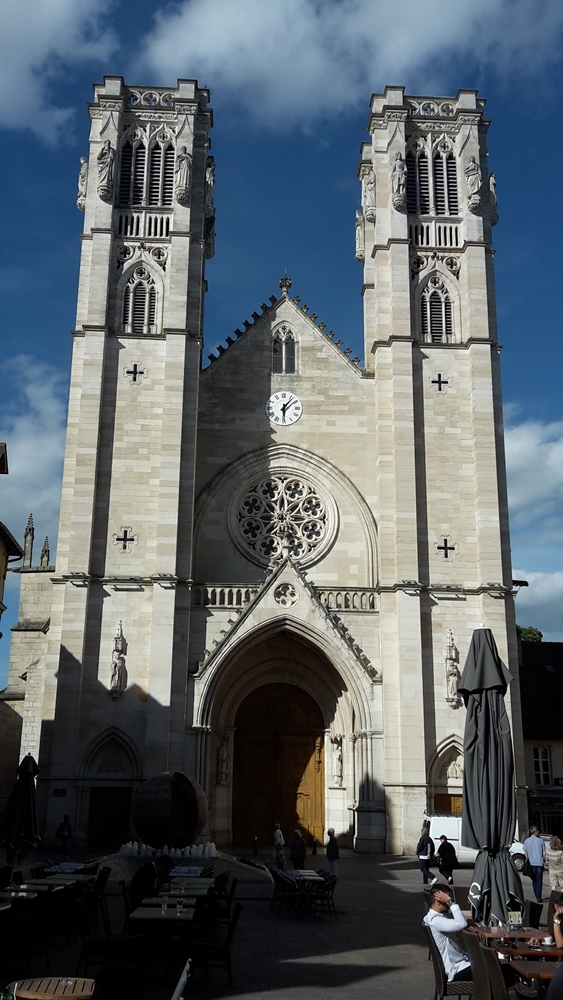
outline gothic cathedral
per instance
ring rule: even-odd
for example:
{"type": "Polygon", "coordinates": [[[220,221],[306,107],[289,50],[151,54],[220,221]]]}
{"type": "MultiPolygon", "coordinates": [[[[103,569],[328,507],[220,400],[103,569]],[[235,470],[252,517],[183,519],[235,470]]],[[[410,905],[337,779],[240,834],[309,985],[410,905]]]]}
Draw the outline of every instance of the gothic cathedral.
{"type": "MultiPolygon", "coordinates": [[[[356,214],[356,257],[363,262],[365,366],[292,293],[289,277],[202,370],[205,264],[214,252],[214,170],[208,136],[212,121],[207,91],[183,79],[175,89],[127,87],[121,77],[108,77],[93,90],[90,155],[81,164],[78,203],[84,222],[58,546],[55,566],[44,551],[40,566],[32,565],[32,524],[27,532],[19,623],[14,627],[7,702],[22,726],[12,757],[32,751],[39,763],[40,823],[48,839],[68,812],[79,843],[128,839],[131,795],[144,779],[163,771],[183,771],[203,785],[210,802],[209,837],[223,845],[270,844],[275,821],[287,837],[298,826],[311,843],[333,826],[342,843],[364,852],[412,853],[425,812],[459,812],[462,791],[464,710],[456,691],[472,631],[482,623],[493,630],[502,657],[518,675],[509,538],[491,231],[498,219],[494,176],[487,167],[485,102],[469,89],[452,98],[407,97],[398,86],[374,96],[359,167],[361,207],[356,214]]],[[[510,692],[518,784],[524,787],[518,690],[510,692]]]]}

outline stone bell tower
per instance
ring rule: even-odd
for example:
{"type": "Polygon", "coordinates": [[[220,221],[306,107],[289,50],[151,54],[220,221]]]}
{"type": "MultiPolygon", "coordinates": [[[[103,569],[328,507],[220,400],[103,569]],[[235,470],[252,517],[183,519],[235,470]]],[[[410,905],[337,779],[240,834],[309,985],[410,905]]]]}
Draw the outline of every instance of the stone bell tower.
{"type": "Polygon", "coordinates": [[[84,217],[59,536],[47,652],[41,667],[45,677],[34,686],[41,698],[30,718],[42,717],[41,730],[23,734],[25,746],[39,755],[49,828],[62,809],[75,814],[78,837],[84,830],[88,789],[97,784],[129,790],[140,773],[189,768],[184,761],[185,694],[194,483],[194,464],[206,261],[214,252],[213,164],[208,135],[212,122],[207,93],[191,80],[179,80],[175,89],[128,87],[121,77],[105,77],[89,106],[91,125],[89,158],[82,158],[77,205],[84,217]],[[64,786],[66,802],[52,801],[52,786],[64,786]],[[96,745],[102,731],[106,734],[106,748],[96,745]],[[121,736],[111,741],[111,733],[127,733],[127,746],[121,736]]]}
{"type": "MultiPolygon", "coordinates": [[[[425,810],[436,808],[433,777],[447,767],[449,754],[460,747],[465,714],[443,683],[450,644],[466,651],[472,630],[482,623],[493,629],[502,655],[516,677],[517,668],[493,268],[492,227],[498,222],[495,174],[489,173],[484,102],[475,91],[460,90],[455,98],[406,97],[402,87],[388,87],[384,94],[372,96],[368,130],[372,139],[362,146],[360,168],[362,208],[356,215],[356,257],[364,262],[365,367],[375,380],[374,453],[377,480],[375,513],[380,540],[381,662],[396,662],[397,669],[383,674],[386,721],[386,795],[394,818],[390,849],[399,850],[407,828],[414,833],[425,810]]],[[[517,773],[523,786],[519,710],[513,710],[518,694],[516,681],[511,690],[517,773]]]]}

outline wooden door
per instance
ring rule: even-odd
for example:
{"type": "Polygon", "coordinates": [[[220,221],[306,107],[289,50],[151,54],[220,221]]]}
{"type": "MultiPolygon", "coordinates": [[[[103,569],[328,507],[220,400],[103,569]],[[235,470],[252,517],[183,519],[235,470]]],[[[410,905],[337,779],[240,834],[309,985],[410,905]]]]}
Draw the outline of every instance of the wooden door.
{"type": "Polygon", "coordinates": [[[90,798],[88,832],[89,847],[118,847],[127,842],[130,828],[131,788],[95,787],[90,789],[90,798]]]}
{"type": "Polygon", "coordinates": [[[457,816],[461,816],[462,812],[463,797],[461,795],[457,795],[442,793],[436,793],[434,797],[434,803],[435,811],[439,813],[444,813],[457,816]]]}
{"type": "Polygon", "coordinates": [[[250,695],[238,710],[236,721],[233,802],[233,840],[236,845],[251,846],[256,835],[261,849],[272,844],[274,824],[279,821],[287,843],[298,827],[310,845],[313,836],[321,842],[324,831],[323,732],[322,717],[317,705],[304,691],[291,685],[266,685],[250,695]]]}

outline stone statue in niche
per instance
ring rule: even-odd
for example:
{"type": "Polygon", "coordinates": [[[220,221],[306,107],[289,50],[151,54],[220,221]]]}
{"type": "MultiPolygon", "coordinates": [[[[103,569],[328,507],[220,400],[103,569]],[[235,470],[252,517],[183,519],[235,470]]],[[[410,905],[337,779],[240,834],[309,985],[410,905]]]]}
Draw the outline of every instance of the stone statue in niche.
{"type": "Polygon", "coordinates": [[[84,157],[80,157],[80,163],[81,163],[78,180],[77,207],[80,211],[84,211],[87,191],[88,169],[88,160],[84,157]]]}
{"type": "Polygon", "coordinates": [[[400,152],[398,151],[392,165],[391,174],[392,201],[396,210],[400,211],[406,206],[406,186],[407,166],[400,152]]]}
{"type": "Polygon", "coordinates": [[[338,787],[342,787],[343,781],[343,737],[339,734],[331,735],[331,743],[333,748],[332,753],[332,780],[334,785],[338,787]]]}
{"type": "Polygon", "coordinates": [[[108,138],[104,143],[100,151],[97,156],[98,182],[98,195],[103,200],[110,199],[113,193],[114,179],[115,149],[111,146],[111,142],[108,138]]]}
{"type": "Polygon", "coordinates": [[[458,687],[461,677],[458,665],[459,661],[459,653],[455,644],[453,632],[448,629],[448,635],[445,654],[446,678],[446,701],[454,708],[458,708],[462,705],[462,700],[458,692],[458,687]]]}
{"type": "Polygon", "coordinates": [[[228,734],[223,734],[221,737],[221,741],[217,753],[217,763],[216,784],[223,785],[227,783],[228,769],[228,734]]]}
{"type": "Polygon", "coordinates": [[[460,757],[459,757],[452,760],[448,766],[446,772],[447,778],[451,780],[461,780],[463,777],[463,766],[462,761],[460,757]]]}
{"type": "Polygon", "coordinates": [[[127,644],[123,634],[122,621],[119,621],[117,630],[114,640],[112,655],[111,672],[109,692],[114,701],[121,696],[127,685],[127,677],[126,662],[127,644]]]}
{"type": "Polygon", "coordinates": [[[355,257],[357,261],[365,261],[365,222],[363,213],[361,209],[356,210],[355,235],[355,257]]]}
{"type": "Polygon", "coordinates": [[[186,204],[189,200],[191,191],[192,175],[192,165],[193,159],[191,154],[187,151],[187,147],[184,145],[176,156],[175,171],[175,194],[176,200],[181,204],[186,204]]]}
{"type": "Polygon", "coordinates": [[[364,217],[367,222],[375,222],[376,218],[376,187],[375,174],[372,167],[364,167],[362,172],[363,190],[364,217]]]}
{"type": "Polygon", "coordinates": [[[497,184],[495,172],[491,172],[489,179],[490,201],[490,217],[491,227],[497,224],[499,220],[497,204],[496,186],[497,184]]]}
{"type": "Polygon", "coordinates": [[[208,158],[206,165],[205,183],[204,206],[204,214],[205,218],[210,218],[215,215],[214,200],[215,166],[215,164],[212,158],[208,158]]]}
{"type": "Polygon", "coordinates": [[[467,200],[468,207],[471,212],[475,213],[479,210],[481,203],[480,191],[482,180],[480,167],[473,155],[469,163],[465,169],[467,200]]]}

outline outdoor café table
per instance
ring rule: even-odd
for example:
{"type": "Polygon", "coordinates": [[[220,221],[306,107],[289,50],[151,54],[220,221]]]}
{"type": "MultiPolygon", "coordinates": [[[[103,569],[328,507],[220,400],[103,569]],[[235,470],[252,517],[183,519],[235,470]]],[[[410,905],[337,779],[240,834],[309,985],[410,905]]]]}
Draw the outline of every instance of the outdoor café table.
{"type": "Polygon", "coordinates": [[[62,873],[49,876],[47,876],[47,880],[53,882],[57,882],[65,884],[73,883],[84,883],[94,881],[97,877],[95,873],[85,874],[66,874],[62,873]]]}
{"type": "MultiPolygon", "coordinates": [[[[167,895],[168,899],[176,901],[181,898],[184,906],[187,907],[195,907],[196,903],[195,897],[190,898],[190,894],[179,896],[179,894],[167,893],[163,895],[167,895]]],[[[142,900],[142,906],[162,906],[162,897],[147,897],[142,900]]]]}
{"type": "Polygon", "coordinates": [[[541,933],[538,928],[528,927],[521,927],[518,931],[510,930],[504,930],[500,928],[483,927],[475,925],[470,929],[474,932],[490,941],[497,939],[509,940],[528,939],[532,937],[538,937],[541,933]]]}
{"type": "Polygon", "coordinates": [[[6,891],[16,891],[26,893],[33,893],[38,894],[49,892],[54,892],[63,891],[65,885],[57,885],[50,883],[45,880],[45,884],[30,884],[29,882],[21,884],[14,884],[7,887],[6,891]]]}
{"type": "Polygon", "coordinates": [[[175,906],[168,906],[164,912],[156,907],[142,905],[131,913],[129,919],[134,920],[159,922],[162,925],[174,923],[192,923],[195,911],[195,908],[183,908],[180,914],[175,906]]]}
{"type": "Polygon", "coordinates": [[[0,904],[0,913],[5,912],[11,909],[11,903],[5,903],[0,904]]]}
{"type": "Polygon", "coordinates": [[[170,878],[170,883],[175,885],[184,882],[188,883],[188,878],[190,888],[201,887],[208,887],[213,885],[215,880],[214,878],[205,878],[182,876],[175,876],[170,878]]]}
{"type": "Polygon", "coordinates": [[[208,893],[208,887],[200,886],[202,887],[195,887],[189,886],[182,890],[179,886],[173,885],[169,891],[161,890],[160,895],[163,896],[171,896],[187,898],[188,897],[205,897],[208,893]]]}
{"type": "Polygon", "coordinates": [[[516,959],[510,963],[512,969],[524,978],[528,979],[551,980],[559,967],[559,963],[553,963],[540,960],[524,960],[516,959]]]}
{"type": "Polygon", "coordinates": [[[25,885],[34,886],[38,886],[55,887],[53,886],[66,887],[71,886],[76,884],[76,877],[73,878],[61,876],[53,877],[42,879],[28,879],[25,885]]]}
{"type": "Polygon", "coordinates": [[[70,997],[87,999],[93,996],[95,985],[95,980],[82,978],[60,977],[46,977],[44,978],[29,979],[16,983],[9,984],[11,989],[16,985],[16,996],[22,1000],[47,1000],[51,998],[70,997]],[[65,980],[68,984],[64,986],[65,980]]]}
{"type": "Polygon", "coordinates": [[[0,891],[0,901],[5,902],[9,902],[14,899],[18,899],[33,900],[38,898],[38,894],[34,892],[8,891],[0,891]]]}
{"type": "Polygon", "coordinates": [[[503,945],[491,941],[490,946],[500,955],[504,955],[507,959],[518,958],[545,959],[554,958],[559,959],[563,958],[563,949],[558,949],[553,945],[551,946],[540,943],[538,947],[532,947],[525,944],[513,946],[509,945],[503,945]]]}

